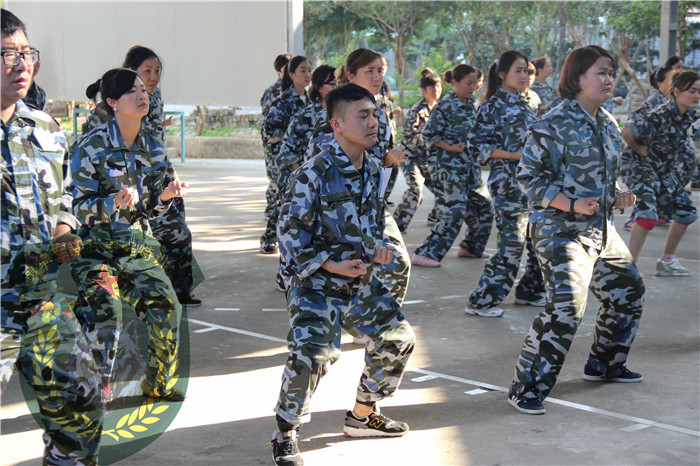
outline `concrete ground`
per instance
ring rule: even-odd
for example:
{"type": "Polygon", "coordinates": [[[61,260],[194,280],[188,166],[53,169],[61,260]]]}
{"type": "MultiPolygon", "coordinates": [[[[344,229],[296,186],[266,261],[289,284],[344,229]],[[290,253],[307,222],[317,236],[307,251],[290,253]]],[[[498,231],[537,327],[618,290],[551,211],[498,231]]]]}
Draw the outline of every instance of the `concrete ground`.
{"type": "MultiPolygon", "coordinates": [[[[356,440],[342,436],[343,412],[351,406],[362,365],[362,348],[343,336],[343,355],[318,388],[312,407],[312,421],[304,427],[300,444],[307,465],[389,464],[394,465],[542,464],[698,464],[700,460],[700,398],[699,323],[700,231],[697,223],[690,228],[677,253],[682,263],[693,271],[688,278],[661,278],[654,276],[655,263],[662,250],[667,229],[659,227],[651,233],[639,261],[647,289],[645,311],[629,360],[629,367],[645,375],[640,384],[602,384],[582,381],[582,372],[593,333],[597,301],[591,296],[588,309],[556,386],[545,404],[546,416],[520,414],[507,404],[505,394],[523,338],[539,309],[514,305],[512,295],[506,299],[503,319],[485,319],[466,316],[463,308],[483,269],[484,260],[457,258],[455,246],[438,269],[414,268],[404,309],[419,339],[400,391],[381,405],[386,415],[409,422],[412,430],[402,438],[356,440]]],[[[273,412],[286,355],[285,339],[288,327],[284,296],[273,286],[278,257],[259,254],[258,238],[264,227],[264,193],[267,183],[262,160],[198,160],[177,165],[181,177],[192,184],[187,200],[188,222],[195,236],[194,250],[206,279],[195,292],[204,305],[189,311],[191,361],[188,397],[168,430],[144,449],[119,462],[126,465],[271,465],[270,435],[275,426],[273,412]]],[[[39,464],[42,451],[41,432],[29,415],[15,375],[2,400],[2,464],[39,464]]],[[[433,202],[429,193],[404,238],[411,252],[427,236],[426,215],[433,202]]],[[[405,186],[401,179],[391,198],[396,201],[405,186]]],[[[630,235],[622,229],[623,217],[615,221],[624,240],[630,235]]],[[[495,228],[487,251],[494,251],[495,228]]],[[[696,204],[700,204],[698,193],[692,193],[696,204]]]]}

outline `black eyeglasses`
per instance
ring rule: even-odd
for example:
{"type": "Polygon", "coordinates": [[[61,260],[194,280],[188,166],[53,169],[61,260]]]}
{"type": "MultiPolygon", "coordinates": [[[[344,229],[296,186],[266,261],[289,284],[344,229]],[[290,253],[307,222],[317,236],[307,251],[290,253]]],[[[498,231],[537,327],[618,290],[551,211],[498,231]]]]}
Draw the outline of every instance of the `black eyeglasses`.
{"type": "Polygon", "coordinates": [[[36,64],[39,60],[40,55],[39,50],[35,49],[31,49],[25,52],[11,51],[3,51],[1,52],[3,64],[7,66],[15,66],[19,64],[20,58],[24,60],[27,65],[32,65],[36,64]]]}

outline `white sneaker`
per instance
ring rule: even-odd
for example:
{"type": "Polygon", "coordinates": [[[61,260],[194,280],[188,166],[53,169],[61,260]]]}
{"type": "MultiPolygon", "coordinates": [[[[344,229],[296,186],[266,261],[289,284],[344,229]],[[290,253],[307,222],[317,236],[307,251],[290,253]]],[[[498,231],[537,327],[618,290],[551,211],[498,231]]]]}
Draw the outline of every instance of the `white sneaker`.
{"type": "Polygon", "coordinates": [[[664,261],[660,259],[657,261],[656,270],[657,270],[656,275],[663,277],[678,277],[687,276],[690,274],[690,270],[680,265],[679,260],[675,258],[670,261],[664,261]]]}
{"type": "Polygon", "coordinates": [[[483,309],[478,309],[467,306],[465,309],[465,313],[469,315],[484,317],[491,318],[496,318],[500,317],[504,314],[504,310],[502,308],[494,307],[483,309]]]}

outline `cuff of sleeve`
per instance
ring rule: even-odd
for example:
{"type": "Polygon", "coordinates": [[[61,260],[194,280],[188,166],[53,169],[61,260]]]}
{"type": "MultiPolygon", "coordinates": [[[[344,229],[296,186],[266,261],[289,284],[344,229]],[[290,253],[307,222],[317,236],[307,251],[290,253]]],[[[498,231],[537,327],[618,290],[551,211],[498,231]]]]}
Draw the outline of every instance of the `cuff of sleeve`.
{"type": "Polygon", "coordinates": [[[491,155],[497,147],[490,145],[482,146],[479,150],[477,158],[477,162],[482,166],[487,164],[491,157],[491,155]]]}
{"type": "Polygon", "coordinates": [[[116,204],[115,196],[110,196],[103,200],[102,207],[103,205],[104,217],[105,217],[104,221],[109,223],[114,214],[119,210],[116,204]]]}
{"type": "Polygon", "coordinates": [[[70,226],[73,231],[77,230],[80,227],[80,223],[75,216],[67,212],[62,211],[57,214],[57,225],[62,223],[70,226]]]}
{"type": "Polygon", "coordinates": [[[318,254],[310,260],[306,262],[306,266],[299,274],[301,278],[307,278],[318,270],[323,264],[330,256],[330,252],[323,251],[318,254]]]}
{"type": "Polygon", "coordinates": [[[432,148],[435,144],[436,143],[443,139],[440,135],[436,135],[428,139],[425,138],[425,134],[424,136],[423,134],[424,142],[427,148],[432,148]]]}
{"type": "Polygon", "coordinates": [[[560,187],[556,185],[550,185],[552,186],[548,187],[543,197],[542,202],[542,207],[547,208],[551,202],[556,196],[560,191],[560,187]]]}

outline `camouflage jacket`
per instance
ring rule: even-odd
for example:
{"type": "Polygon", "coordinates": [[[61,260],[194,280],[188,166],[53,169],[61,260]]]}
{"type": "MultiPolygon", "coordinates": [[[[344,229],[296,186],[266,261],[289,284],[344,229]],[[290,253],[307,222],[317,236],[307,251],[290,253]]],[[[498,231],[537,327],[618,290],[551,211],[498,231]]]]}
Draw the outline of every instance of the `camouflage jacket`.
{"type": "Polygon", "coordinates": [[[380,169],[378,162],[365,151],[364,166],[360,171],[356,169],[334,140],[327,149],[307,162],[293,175],[280,212],[278,234],[280,249],[285,266],[282,274],[291,285],[320,290],[351,292],[368,283],[371,278],[375,248],[384,246],[384,210],[377,195],[380,169]],[[361,259],[366,267],[364,275],[353,278],[329,273],[320,266],[328,259],[335,261],[351,259],[361,259]]]}
{"type": "Polygon", "coordinates": [[[406,157],[413,158],[424,157],[427,147],[423,134],[423,130],[427,122],[431,112],[426,100],[424,98],[409,109],[406,114],[403,127],[402,140],[402,144],[406,149],[406,157]]]}
{"type": "Polygon", "coordinates": [[[293,116],[302,110],[306,105],[307,101],[306,94],[303,97],[299,95],[294,86],[283,92],[271,103],[269,111],[263,122],[262,131],[263,141],[267,143],[272,153],[276,159],[281,147],[281,143],[286,133],[287,128],[293,116]]]}
{"type": "Polygon", "coordinates": [[[272,102],[280,95],[281,91],[281,79],[279,77],[277,81],[265,90],[261,98],[260,102],[263,120],[267,115],[269,111],[269,107],[272,102]]]}
{"type": "Polygon", "coordinates": [[[314,128],[314,123],[317,114],[324,110],[320,102],[312,102],[299,112],[293,116],[287,128],[285,137],[276,162],[280,168],[286,168],[295,163],[301,164],[306,160],[306,156],[309,144],[314,128]]]}
{"type": "Polygon", "coordinates": [[[171,180],[167,171],[168,163],[164,147],[160,144],[148,133],[140,132],[131,150],[125,147],[116,121],[113,117],[110,121],[87,134],[71,152],[70,160],[72,175],[70,191],[73,196],[73,210],[76,216],[90,229],[103,231],[107,235],[123,230],[136,230],[146,235],[150,235],[149,219],[159,215],[170,206],[170,202],[164,204],[160,199],[163,190],[171,180]],[[117,207],[115,198],[118,191],[127,187],[137,188],[139,198],[137,205],[130,207],[117,207]]]}
{"type": "Polygon", "coordinates": [[[41,251],[50,244],[57,224],[64,223],[76,230],[79,225],[72,213],[72,197],[65,191],[70,179],[69,163],[66,154],[66,140],[57,122],[47,114],[30,108],[22,101],[18,101],[13,115],[7,123],[2,122],[0,133],[2,140],[2,167],[0,211],[0,221],[2,276],[3,287],[9,286],[6,275],[10,264],[29,244],[36,245],[41,251]]]}
{"type": "Polygon", "coordinates": [[[462,153],[457,153],[443,150],[433,145],[441,140],[450,145],[461,143],[467,143],[469,134],[476,121],[477,110],[475,104],[475,100],[472,96],[464,104],[454,92],[450,91],[433,109],[423,130],[423,138],[431,154],[431,157],[435,157],[440,166],[462,168],[473,165],[473,159],[467,156],[468,152],[466,148],[462,153]]]}
{"type": "MultiPolygon", "coordinates": [[[[630,113],[628,121],[624,124],[629,125],[637,120],[644,119],[649,112],[655,108],[667,102],[666,97],[659,90],[654,89],[646,100],[636,109],[630,113]]],[[[638,164],[640,156],[629,146],[625,146],[622,153],[622,159],[628,161],[634,161],[633,164],[638,164]]]]}
{"type": "Polygon", "coordinates": [[[528,129],[535,119],[535,113],[520,93],[511,93],[500,87],[493,96],[481,105],[477,113],[476,122],[469,135],[469,151],[481,165],[490,164],[489,187],[492,196],[501,196],[514,201],[527,202],[516,180],[517,160],[496,159],[491,157],[492,151],[499,149],[510,152],[521,152],[526,141],[528,129]]]}
{"type": "Polygon", "coordinates": [[[548,111],[558,104],[561,100],[555,89],[545,83],[535,80],[533,84],[530,89],[530,91],[534,91],[539,97],[541,101],[541,104],[548,105],[544,112],[548,111]]]}
{"type": "Polygon", "coordinates": [[[598,250],[606,246],[608,229],[612,228],[613,204],[617,190],[616,182],[620,149],[622,142],[618,125],[613,116],[600,107],[594,120],[575,99],[565,99],[562,103],[550,111],[540,120],[531,125],[529,136],[518,167],[517,178],[527,195],[531,211],[529,221],[544,236],[560,235],[569,237],[598,250]],[[571,199],[597,197],[600,206],[596,213],[590,216],[583,214],[571,214],[550,206],[550,202],[560,192],[571,199]]]}
{"type": "Polygon", "coordinates": [[[329,147],[330,143],[335,139],[328,119],[326,110],[324,109],[315,115],[313,122],[313,129],[310,138],[305,157],[305,160],[309,160],[313,157],[329,147]]]}
{"type": "Polygon", "coordinates": [[[378,109],[386,116],[388,126],[390,131],[389,142],[390,148],[394,146],[397,139],[397,129],[393,111],[394,107],[393,103],[389,98],[386,91],[387,87],[386,82],[384,82],[381,87],[380,94],[375,96],[376,101],[378,105],[378,109]]]}

